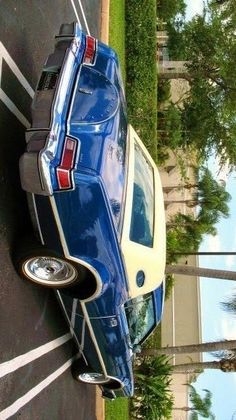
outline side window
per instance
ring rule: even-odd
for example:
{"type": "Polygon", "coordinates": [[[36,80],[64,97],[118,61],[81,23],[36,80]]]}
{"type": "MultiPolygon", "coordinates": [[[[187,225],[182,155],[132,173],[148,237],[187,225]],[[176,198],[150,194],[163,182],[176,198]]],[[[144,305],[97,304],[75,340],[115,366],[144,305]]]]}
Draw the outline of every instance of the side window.
{"type": "Polygon", "coordinates": [[[128,301],[125,306],[125,310],[129,328],[131,343],[134,346],[139,344],[143,342],[147,336],[151,333],[155,325],[155,312],[152,292],[147,294],[128,301]]]}
{"type": "Polygon", "coordinates": [[[133,194],[132,211],[130,233],[130,240],[148,247],[153,247],[154,212],[154,181],[153,168],[147,160],[142,151],[136,144],[135,146],[135,157],[134,180],[133,194]]]}

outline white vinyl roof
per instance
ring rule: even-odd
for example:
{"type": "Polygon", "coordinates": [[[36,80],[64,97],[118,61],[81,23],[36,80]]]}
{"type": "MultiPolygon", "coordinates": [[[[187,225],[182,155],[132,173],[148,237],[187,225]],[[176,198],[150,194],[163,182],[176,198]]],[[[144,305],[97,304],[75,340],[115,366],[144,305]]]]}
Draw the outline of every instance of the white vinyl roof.
{"type": "Polygon", "coordinates": [[[164,202],[161,183],[159,173],[155,163],[133,128],[129,125],[128,137],[129,157],[129,164],[127,185],[125,209],[123,229],[121,239],[121,246],[127,274],[130,299],[154,290],[160,285],[164,278],[165,265],[166,261],[166,236],[165,219],[164,202]],[[130,240],[130,227],[131,223],[134,181],[134,159],[135,143],[137,144],[153,169],[154,179],[154,220],[153,247],[148,247],[130,240]],[[143,286],[139,287],[136,281],[136,276],[139,271],[143,271],[145,278],[143,286]]]}

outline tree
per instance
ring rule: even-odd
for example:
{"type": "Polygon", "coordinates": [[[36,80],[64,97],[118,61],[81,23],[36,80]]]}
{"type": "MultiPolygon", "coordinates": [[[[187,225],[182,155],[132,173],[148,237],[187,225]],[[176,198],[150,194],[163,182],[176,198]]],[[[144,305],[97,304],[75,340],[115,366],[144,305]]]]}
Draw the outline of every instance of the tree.
{"type": "Polygon", "coordinates": [[[160,140],[159,141],[161,147],[166,147],[173,149],[177,149],[181,145],[182,139],[181,141],[182,135],[182,129],[181,114],[175,105],[171,103],[168,108],[164,111],[160,111],[158,117],[158,128],[157,133],[160,140]]]}
{"type": "Polygon", "coordinates": [[[215,352],[219,350],[223,351],[236,349],[236,340],[223,340],[221,341],[209,342],[197,344],[186,345],[157,348],[146,348],[142,349],[141,356],[151,356],[155,357],[162,354],[169,355],[186,354],[204,352],[215,352]]]}
{"type": "MultiPolygon", "coordinates": [[[[199,159],[206,160],[213,152],[219,156],[222,165],[228,161],[232,169],[236,164],[236,111],[235,107],[236,95],[236,81],[233,70],[236,58],[236,40],[235,36],[236,20],[235,1],[224,1],[224,6],[220,8],[215,0],[206,4],[203,16],[198,15],[184,24],[174,26],[174,30],[179,34],[173,34],[181,46],[180,57],[186,61],[186,73],[173,75],[172,77],[186,78],[190,84],[190,95],[184,102],[182,113],[183,132],[182,141],[183,148],[194,147],[198,153],[199,159]]],[[[176,51],[173,52],[177,56],[176,51]]]]}
{"type": "Polygon", "coordinates": [[[236,280],[236,272],[232,271],[224,270],[219,270],[204,268],[194,266],[182,265],[167,265],[166,268],[165,273],[168,274],[178,274],[191,276],[206,277],[214,279],[236,280]]]}
{"type": "Polygon", "coordinates": [[[179,410],[192,413],[191,414],[191,420],[196,420],[198,419],[198,415],[200,415],[205,418],[208,418],[215,419],[215,417],[211,412],[212,399],[212,395],[210,391],[206,389],[202,390],[205,392],[205,397],[202,398],[197,392],[195,388],[191,385],[189,385],[190,389],[189,397],[192,405],[191,407],[174,408],[174,410],[179,410]]]}
{"type": "Polygon", "coordinates": [[[222,306],[224,310],[234,315],[236,315],[236,294],[233,294],[232,296],[225,301],[221,303],[222,306]]]}
{"type": "Polygon", "coordinates": [[[231,198],[230,194],[226,191],[225,186],[222,182],[218,182],[213,176],[210,170],[206,167],[201,167],[200,170],[196,171],[196,177],[197,181],[195,190],[191,199],[188,200],[191,207],[196,206],[200,206],[199,213],[200,217],[204,217],[206,213],[210,212],[212,216],[213,223],[216,223],[219,219],[220,216],[229,217],[229,210],[228,203],[231,198]]]}
{"type": "Polygon", "coordinates": [[[191,198],[186,200],[165,201],[165,204],[169,204],[175,202],[184,202],[190,207],[197,207],[196,215],[178,213],[172,217],[170,221],[167,224],[167,250],[170,257],[174,255],[176,252],[180,253],[187,254],[198,249],[203,238],[203,234],[208,234],[215,235],[217,232],[214,225],[219,221],[220,217],[229,217],[229,211],[228,202],[231,198],[230,194],[225,189],[225,185],[215,179],[207,167],[202,167],[200,170],[196,171],[195,177],[197,181],[193,184],[186,183],[186,188],[193,191],[191,198]],[[188,248],[186,250],[186,244],[188,244],[188,248]]]}
{"type": "Polygon", "coordinates": [[[186,47],[185,51],[188,62],[187,66],[191,80],[191,96],[183,112],[183,117],[186,127],[188,135],[187,142],[194,143],[202,156],[205,158],[211,153],[213,148],[220,157],[222,165],[229,159],[230,164],[234,166],[236,162],[236,111],[234,106],[236,98],[236,81],[232,69],[235,62],[236,54],[235,25],[234,16],[230,15],[229,5],[225,8],[215,8],[210,4],[205,10],[204,16],[198,16],[189,23],[186,24],[183,33],[186,47]]]}
{"type": "Polygon", "coordinates": [[[157,3],[157,16],[161,19],[168,21],[174,20],[177,14],[184,15],[186,9],[186,5],[184,0],[169,0],[167,3],[166,0],[158,0],[157,3]]]}
{"type": "Polygon", "coordinates": [[[228,359],[222,358],[224,359],[211,361],[203,362],[198,362],[186,363],[175,365],[173,367],[173,372],[176,373],[191,373],[204,370],[207,369],[215,369],[220,370],[225,373],[236,372],[236,359],[228,359]]]}

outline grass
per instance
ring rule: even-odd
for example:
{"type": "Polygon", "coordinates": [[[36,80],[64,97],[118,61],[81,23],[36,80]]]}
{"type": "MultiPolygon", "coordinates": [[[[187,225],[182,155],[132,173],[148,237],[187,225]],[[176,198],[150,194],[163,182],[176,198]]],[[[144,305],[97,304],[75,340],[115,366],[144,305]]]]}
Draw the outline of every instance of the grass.
{"type": "Polygon", "coordinates": [[[125,0],[110,0],[110,13],[109,36],[109,44],[112,48],[116,50],[119,58],[124,84],[126,79],[125,62],[125,0]]]}
{"type": "Polygon", "coordinates": [[[115,400],[110,402],[106,400],[105,407],[105,419],[108,420],[128,420],[129,418],[129,400],[126,398],[119,398],[115,400]]]}
{"type": "MultiPolygon", "coordinates": [[[[119,58],[123,79],[125,84],[126,77],[125,44],[125,0],[110,0],[110,12],[109,35],[109,44],[112,48],[116,50],[119,58]]],[[[105,403],[105,420],[129,420],[129,400],[126,398],[119,398],[116,400],[111,402],[107,401],[105,403]]]]}

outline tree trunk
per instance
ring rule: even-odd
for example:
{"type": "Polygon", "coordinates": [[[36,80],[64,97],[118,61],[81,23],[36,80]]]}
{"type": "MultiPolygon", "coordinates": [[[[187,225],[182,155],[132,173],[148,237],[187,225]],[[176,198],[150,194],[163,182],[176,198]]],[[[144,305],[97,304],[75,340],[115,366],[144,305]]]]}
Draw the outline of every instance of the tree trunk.
{"type": "Polygon", "coordinates": [[[220,370],[224,372],[235,372],[236,370],[236,360],[232,360],[222,359],[223,360],[215,361],[201,362],[191,363],[187,363],[176,365],[173,366],[173,368],[172,372],[175,373],[191,373],[205,369],[216,369],[220,370]]]}
{"type": "Polygon", "coordinates": [[[181,411],[190,412],[188,411],[192,411],[195,409],[188,407],[173,407],[172,410],[181,411]]]}
{"type": "Polygon", "coordinates": [[[195,189],[199,187],[198,184],[192,184],[188,183],[190,184],[178,185],[169,185],[163,186],[163,191],[165,192],[170,191],[174,189],[179,190],[185,189],[189,190],[195,188],[195,189]]]}
{"type": "Polygon", "coordinates": [[[168,71],[162,72],[160,70],[159,77],[161,79],[167,80],[178,79],[184,79],[190,82],[192,81],[192,79],[187,71],[185,72],[172,72],[168,71]]]}
{"type": "Polygon", "coordinates": [[[195,200],[191,199],[187,199],[185,200],[165,200],[165,204],[167,205],[172,204],[184,204],[189,207],[194,207],[198,205],[196,204],[200,204],[195,200]]]}
{"type": "Polygon", "coordinates": [[[224,341],[209,342],[197,344],[186,345],[180,346],[166,347],[155,349],[151,348],[143,349],[140,355],[143,356],[157,356],[161,354],[172,355],[183,354],[187,353],[212,352],[223,350],[229,350],[236,349],[236,340],[222,340],[224,341]]]}
{"type": "MultiPolygon", "coordinates": [[[[227,251],[223,252],[204,252],[200,251],[190,252],[186,251],[186,253],[182,252],[171,252],[171,255],[186,255],[184,256],[193,255],[204,255],[208,256],[210,255],[214,256],[221,255],[236,255],[236,252],[227,251]]],[[[173,226],[178,226],[177,224],[173,224],[173,226]]],[[[172,224],[169,225],[170,226],[172,226],[172,224]]],[[[168,223],[167,222],[167,227],[168,225],[168,223]]]]}
{"type": "Polygon", "coordinates": [[[166,274],[176,274],[192,276],[205,277],[219,279],[232,280],[236,280],[236,272],[232,271],[223,270],[219,270],[204,268],[194,266],[182,265],[167,265],[165,271],[166,274]]]}

